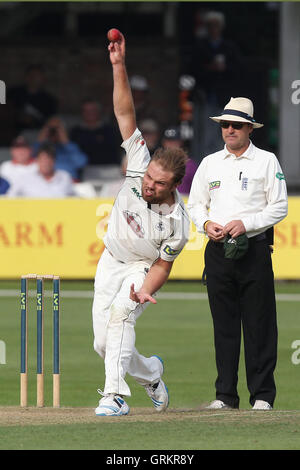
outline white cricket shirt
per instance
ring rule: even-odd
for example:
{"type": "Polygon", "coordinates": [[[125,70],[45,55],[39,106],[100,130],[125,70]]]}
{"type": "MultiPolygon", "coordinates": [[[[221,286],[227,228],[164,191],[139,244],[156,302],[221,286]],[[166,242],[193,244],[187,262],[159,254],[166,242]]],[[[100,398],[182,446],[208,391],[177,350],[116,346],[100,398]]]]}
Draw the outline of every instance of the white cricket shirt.
{"type": "Polygon", "coordinates": [[[35,173],[28,175],[24,179],[20,179],[10,187],[6,195],[9,197],[21,197],[44,198],[59,198],[74,195],[73,184],[71,176],[65,170],[56,170],[53,177],[49,180],[44,178],[40,173],[35,173]]]}
{"type": "Polygon", "coordinates": [[[139,261],[144,261],[150,265],[158,258],[171,262],[176,258],[188,240],[189,232],[189,218],[182,200],[178,192],[175,193],[175,206],[171,214],[163,215],[151,209],[142,197],[142,179],[150,161],[150,154],[140,131],[136,129],[132,136],[122,143],[128,158],[126,177],[125,181],[116,199],[109,219],[108,228],[104,241],[106,247],[116,259],[125,263],[139,261]]]}
{"type": "Polygon", "coordinates": [[[263,232],[283,219],[287,214],[287,191],[283,173],[276,156],[272,153],[259,149],[251,141],[243,156],[238,157],[228,152],[226,145],[223,150],[209,155],[202,160],[194,177],[187,206],[191,217],[199,232],[204,233],[203,225],[208,219],[223,226],[233,220],[242,220],[249,238],[263,232]]]}

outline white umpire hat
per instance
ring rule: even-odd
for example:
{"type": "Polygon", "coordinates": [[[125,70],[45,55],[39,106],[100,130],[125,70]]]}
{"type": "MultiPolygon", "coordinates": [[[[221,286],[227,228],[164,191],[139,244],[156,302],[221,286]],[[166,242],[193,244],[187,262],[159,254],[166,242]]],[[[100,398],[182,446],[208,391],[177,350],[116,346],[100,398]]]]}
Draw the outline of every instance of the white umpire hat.
{"type": "Polygon", "coordinates": [[[242,97],[238,97],[236,98],[231,98],[229,102],[226,105],[221,115],[219,116],[209,117],[213,120],[217,122],[226,121],[230,121],[245,122],[253,125],[253,128],[258,128],[263,127],[264,124],[258,123],[255,120],[253,116],[254,112],[253,102],[250,99],[242,97]]]}

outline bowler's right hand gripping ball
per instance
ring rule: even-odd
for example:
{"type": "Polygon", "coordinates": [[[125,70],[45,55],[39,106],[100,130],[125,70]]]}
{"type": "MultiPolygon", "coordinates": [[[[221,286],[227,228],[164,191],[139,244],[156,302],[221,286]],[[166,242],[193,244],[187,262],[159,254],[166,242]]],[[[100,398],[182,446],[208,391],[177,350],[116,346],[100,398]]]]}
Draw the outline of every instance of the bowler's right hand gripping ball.
{"type": "Polygon", "coordinates": [[[117,41],[121,40],[121,34],[119,30],[114,28],[113,28],[109,30],[107,34],[107,37],[110,42],[119,42],[117,41]]]}

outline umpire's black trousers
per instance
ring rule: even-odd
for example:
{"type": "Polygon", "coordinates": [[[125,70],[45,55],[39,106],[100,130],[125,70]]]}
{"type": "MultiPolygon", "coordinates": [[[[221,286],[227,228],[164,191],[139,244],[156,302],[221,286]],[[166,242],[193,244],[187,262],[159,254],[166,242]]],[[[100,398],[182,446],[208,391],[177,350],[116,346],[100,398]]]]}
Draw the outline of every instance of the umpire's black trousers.
{"type": "Polygon", "coordinates": [[[205,253],[205,261],[208,295],[213,321],[217,371],[216,390],[216,398],[236,409],[239,405],[239,398],[237,389],[238,373],[241,339],[241,328],[243,333],[247,382],[251,406],[257,399],[264,400],[273,405],[276,392],[274,377],[277,355],[277,327],[274,282],[270,248],[266,240],[249,239],[249,249],[244,257],[238,260],[225,259],[224,254],[224,248],[223,243],[217,243],[210,240],[207,245],[205,253]]]}

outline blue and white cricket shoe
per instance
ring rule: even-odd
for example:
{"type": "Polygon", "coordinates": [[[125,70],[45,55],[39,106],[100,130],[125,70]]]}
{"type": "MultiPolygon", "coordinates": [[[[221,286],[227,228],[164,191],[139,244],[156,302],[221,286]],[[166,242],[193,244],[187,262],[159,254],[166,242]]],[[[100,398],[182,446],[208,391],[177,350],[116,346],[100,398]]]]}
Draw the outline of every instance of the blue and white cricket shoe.
{"type": "MultiPolygon", "coordinates": [[[[146,392],[151,399],[154,406],[157,412],[162,412],[166,410],[169,404],[169,395],[167,386],[160,377],[160,380],[154,384],[150,384],[144,385],[146,392]]],[[[160,361],[161,375],[162,375],[164,370],[163,361],[159,356],[156,355],[151,357],[155,357],[160,361]]]]}
{"type": "Polygon", "coordinates": [[[98,416],[117,416],[126,415],[129,413],[130,409],[124,399],[120,396],[116,394],[110,394],[104,395],[99,389],[98,391],[104,398],[100,399],[98,407],[95,410],[95,414],[98,416]]]}

